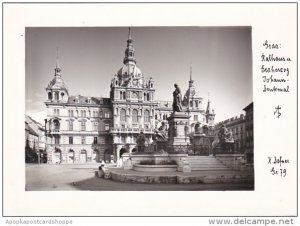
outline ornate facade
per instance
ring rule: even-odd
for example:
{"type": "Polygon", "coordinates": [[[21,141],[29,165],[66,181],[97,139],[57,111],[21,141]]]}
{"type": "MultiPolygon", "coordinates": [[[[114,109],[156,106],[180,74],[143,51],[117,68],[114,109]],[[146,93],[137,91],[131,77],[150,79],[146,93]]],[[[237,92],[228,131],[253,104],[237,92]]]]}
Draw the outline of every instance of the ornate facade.
{"type": "MultiPolygon", "coordinates": [[[[57,61],[55,69],[54,77],[46,89],[48,97],[45,103],[47,110],[47,119],[45,119],[45,125],[48,142],[47,149],[49,163],[89,163],[101,161],[117,161],[124,152],[132,152],[136,147],[136,141],[139,134],[143,132],[146,139],[146,151],[153,149],[153,142],[152,137],[156,128],[160,127],[162,122],[167,123],[167,119],[172,112],[172,103],[169,101],[159,101],[155,99],[155,82],[153,78],[146,79],[141,71],[137,66],[133,41],[129,32],[123,65],[112,79],[111,83],[110,98],[103,98],[84,96],[73,96],[69,95],[67,87],[62,79],[61,70],[57,61]]],[[[184,109],[190,115],[189,124],[189,133],[191,134],[204,126],[213,126],[215,113],[210,110],[210,102],[208,102],[207,110],[202,109],[203,100],[197,92],[191,75],[188,89],[185,94],[183,99],[184,109]]]]}

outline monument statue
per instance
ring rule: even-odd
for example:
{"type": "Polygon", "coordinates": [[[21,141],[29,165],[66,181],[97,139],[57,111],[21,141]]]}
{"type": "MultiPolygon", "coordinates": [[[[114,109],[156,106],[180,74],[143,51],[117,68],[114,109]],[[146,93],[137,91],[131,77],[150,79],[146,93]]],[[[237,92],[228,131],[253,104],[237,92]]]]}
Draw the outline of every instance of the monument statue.
{"type": "Polygon", "coordinates": [[[173,113],[178,112],[182,112],[182,96],[181,91],[178,85],[176,83],[174,84],[175,90],[173,93],[173,106],[172,104],[173,109],[173,113]]]}
{"type": "Polygon", "coordinates": [[[220,143],[221,149],[225,152],[230,152],[234,151],[233,149],[234,141],[232,131],[230,131],[226,128],[224,124],[223,124],[219,131],[218,135],[219,141],[219,145],[220,143]]]}
{"type": "Polygon", "coordinates": [[[166,122],[162,122],[162,125],[157,129],[159,130],[155,130],[154,140],[155,139],[157,141],[167,141],[168,139],[168,134],[167,127],[165,123],[166,122]]]}
{"type": "Polygon", "coordinates": [[[223,123],[222,127],[221,127],[219,132],[218,135],[220,142],[222,143],[226,142],[226,143],[230,142],[228,143],[234,142],[232,132],[227,129],[223,123]]]}

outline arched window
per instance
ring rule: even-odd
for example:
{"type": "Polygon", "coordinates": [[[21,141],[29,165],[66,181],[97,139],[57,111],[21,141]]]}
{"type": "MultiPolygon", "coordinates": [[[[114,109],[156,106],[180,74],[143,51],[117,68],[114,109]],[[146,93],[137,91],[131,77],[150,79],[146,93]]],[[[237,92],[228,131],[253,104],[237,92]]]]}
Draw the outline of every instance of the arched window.
{"type": "Polygon", "coordinates": [[[158,115],[156,113],[155,115],[155,120],[159,119],[158,118],[158,115]]]}
{"type": "Polygon", "coordinates": [[[120,91],[120,99],[124,98],[123,97],[122,91],[120,91]]]}
{"type": "Polygon", "coordinates": [[[57,92],[55,92],[55,100],[59,100],[59,93],[57,92]]]}
{"type": "Polygon", "coordinates": [[[126,120],[126,111],[123,109],[121,109],[120,112],[120,121],[125,122],[126,120]]]}
{"type": "Polygon", "coordinates": [[[146,122],[150,122],[149,113],[149,111],[147,110],[145,110],[144,121],[146,122]]]}
{"type": "Polygon", "coordinates": [[[53,122],[54,128],[55,130],[59,130],[60,126],[59,121],[58,120],[54,120],[53,122]]]}
{"type": "Polygon", "coordinates": [[[147,99],[147,95],[148,94],[144,93],[144,101],[148,100],[147,99]]]}
{"type": "Polygon", "coordinates": [[[149,102],[150,98],[150,93],[147,93],[147,99],[149,102]]]}
{"type": "Polygon", "coordinates": [[[48,99],[51,100],[52,100],[52,93],[50,92],[48,92],[48,99]]]}
{"type": "Polygon", "coordinates": [[[135,108],[132,112],[132,119],[133,123],[137,123],[138,121],[138,112],[135,108]]]}

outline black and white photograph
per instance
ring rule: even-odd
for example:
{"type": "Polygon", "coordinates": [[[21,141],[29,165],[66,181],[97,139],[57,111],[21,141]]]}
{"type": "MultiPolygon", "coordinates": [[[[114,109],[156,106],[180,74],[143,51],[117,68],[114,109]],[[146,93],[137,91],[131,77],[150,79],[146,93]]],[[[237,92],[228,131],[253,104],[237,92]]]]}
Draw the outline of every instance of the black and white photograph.
{"type": "Polygon", "coordinates": [[[30,28],[26,29],[26,107],[25,130],[26,191],[51,190],[121,190],[254,190],[253,129],[252,65],[251,27],[119,27],[67,28],[30,28]]]}
{"type": "Polygon", "coordinates": [[[293,225],[298,216],[298,80],[297,76],[298,48],[297,38],[298,5],[294,3],[93,3],[46,3],[3,3],[3,10],[3,86],[3,91],[2,214],[6,224],[37,224],[52,225],[56,224],[89,225],[136,225],[260,225],[293,225]]]}

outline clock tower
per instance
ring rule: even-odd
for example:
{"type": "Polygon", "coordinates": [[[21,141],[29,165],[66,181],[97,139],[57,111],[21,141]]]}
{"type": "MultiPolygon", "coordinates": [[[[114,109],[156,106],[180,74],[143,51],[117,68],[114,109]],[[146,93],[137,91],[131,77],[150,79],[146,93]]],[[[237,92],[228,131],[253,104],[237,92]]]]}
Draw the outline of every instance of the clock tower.
{"type": "Polygon", "coordinates": [[[131,32],[129,27],[128,41],[127,39],[127,46],[125,50],[125,56],[123,60],[123,65],[114,76],[111,82],[111,87],[110,96],[112,105],[113,119],[113,124],[110,133],[112,135],[115,149],[115,154],[118,159],[120,158],[120,153],[127,152],[131,152],[136,146],[136,142],[138,135],[142,132],[144,133],[146,140],[146,145],[152,143],[152,137],[155,127],[155,108],[159,105],[154,100],[154,95],[155,91],[154,86],[154,80],[150,77],[149,79],[145,79],[144,75],[141,70],[136,66],[137,62],[135,56],[135,50],[133,44],[133,40],[131,36],[131,32]]]}

